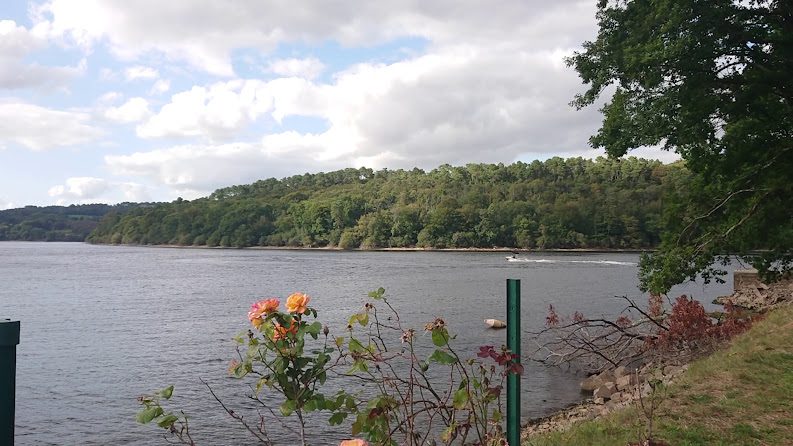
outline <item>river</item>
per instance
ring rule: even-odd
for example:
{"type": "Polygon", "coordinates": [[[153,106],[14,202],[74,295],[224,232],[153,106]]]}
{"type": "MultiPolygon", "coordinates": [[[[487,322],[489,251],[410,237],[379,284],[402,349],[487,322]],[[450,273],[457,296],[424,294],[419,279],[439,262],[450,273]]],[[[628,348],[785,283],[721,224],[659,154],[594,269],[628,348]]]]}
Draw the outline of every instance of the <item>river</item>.
{"type": "MultiPolygon", "coordinates": [[[[198,380],[203,377],[226,402],[243,414],[252,405],[244,399],[245,383],[226,377],[228,361],[235,356],[232,338],[249,326],[245,315],[252,301],[299,291],[306,292],[333,334],[344,335],[347,317],[362,307],[368,291],[382,286],[408,326],[419,328],[436,317],[443,317],[456,334],[455,349],[473,358],[479,345],[504,343],[505,332],[485,329],[483,318],[504,318],[505,278],[521,279],[523,332],[542,327],[549,303],[563,314],[578,310],[588,315],[613,314],[624,306],[614,295],[640,296],[636,283],[638,254],[534,253],[525,255],[526,262],[507,262],[503,253],[443,252],[345,252],[312,250],[202,249],[102,246],[73,243],[0,242],[0,316],[22,321],[22,332],[17,357],[16,445],[122,445],[165,444],[157,427],[136,424],[137,396],[174,383],[174,403],[191,417],[191,429],[200,445],[254,443],[223,411],[198,380]]],[[[522,418],[542,416],[579,399],[578,378],[573,373],[527,363],[522,382],[522,418]]],[[[731,274],[724,285],[691,283],[673,290],[674,295],[685,292],[705,301],[730,292],[731,274]]],[[[348,436],[338,427],[329,429],[321,417],[309,427],[314,444],[333,444],[348,436]]],[[[524,334],[524,352],[531,348],[524,334]]]]}

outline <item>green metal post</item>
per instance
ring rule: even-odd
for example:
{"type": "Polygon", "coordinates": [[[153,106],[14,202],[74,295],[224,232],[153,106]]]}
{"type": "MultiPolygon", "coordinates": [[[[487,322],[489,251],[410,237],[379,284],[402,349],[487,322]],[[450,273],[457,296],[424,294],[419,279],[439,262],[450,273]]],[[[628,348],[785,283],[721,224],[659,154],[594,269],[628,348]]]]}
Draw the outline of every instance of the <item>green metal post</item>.
{"type": "MultiPolygon", "coordinates": [[[[520,280],[512,279],[507,279],[507,348],[520,360],[520,348],[521,344],[520,335],[520,280]]],[[[519,446],[520,442],[520,375],[510,372],[507,377],[507,441],[510,446],[519,446]]]]}
{"type": "Polygon", "coordinates": [[[16,347],[19,343],[20,331],[20,322],[6,319],[0,319],[0,444],[12,446],[14,442],[15,393],[16,357],[16,347]]]}

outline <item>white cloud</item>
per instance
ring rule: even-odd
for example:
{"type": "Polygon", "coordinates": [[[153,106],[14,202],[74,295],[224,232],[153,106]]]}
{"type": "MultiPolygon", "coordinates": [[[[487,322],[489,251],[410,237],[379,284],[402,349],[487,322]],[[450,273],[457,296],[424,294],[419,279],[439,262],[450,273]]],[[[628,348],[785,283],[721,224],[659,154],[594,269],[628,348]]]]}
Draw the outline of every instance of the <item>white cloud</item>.
{"type": "Polygon", "coordinates": [[[326,66],[317,58],[311,57],[300,59],[296,58],[282,59],[275,60],[269,63],[267,71],[286,77],[299,77],[307,79],[313,79],[320,75],[326,66]]]}
{"type": "Polygon", "coordinates": [[[43,66],[36,63],[25,63],[24,58],[34,51],[46,47],[46,42],[30,33],[25,27],[17,25],[13,20],[0,20],[0,89],[15,89],[37,87],[56,87],[64,85],[73,78],[83,73],[85,69],[85,62],[83,61],[76,66],[43,66]]]}
{"type": "Polygon", "coordinates": [[[122,183],[116,183],[116,185],[121,191],[125,201],[134,202],[145,202],[151,200],[148,187],[139,183],[129,182],[124,182],[122,183]]]}
{"type": "Polygon", "coordinates": [[[55,147],[70,146],[92,141],[102,136],[103,132],[90,123],[90,114],[78,111],[56,110],[15,100],[0,101],[0,148],[9,144],[17,144],[33,150],[42,150],[55,147]]]}
{"type": "Polygon", "coordinates": [[[170,81],[165,79],[158,79],[152,86],[149,92],[151,94],[161,94],[165,93],[170,90],[170,81]]]}
{"type": "Polygon", "coordinates": [[[154,99],[133,98],[120,105],[121,97],[109,97],[97,107],[106,118],[121,122],[137,122],[136,135],[142,139],[178,138],[181,145],[104,157],[113,174],[144,177],[188,196],[207,192],[216,187],[274,176],[360,165],[391,168],[434,167],[441,163],[500,162],[559,154],[590,154],[585,143],[602,119],[595,107],[578,112],[567,104],[582,87],[574,71],[563,64],[563,58],[596,32],[593,1],[573,0],[550,2],[515,0],[498,3],[440,0],[429,2],[284,2],[237,1],[233,8],[210,0],[171,0],[165,9],[161,1],[85,0],[78,11],[68,0],[49,0],[34,10],[32,35],[73,44],[90,51],[93,46],[105,46],[129,68],[102,74],[108,80],[151,80],[150,96],[171,92],[171,82],[158,76],[167,72],[178,86],[185,80],[203,79],[201,84],[154,99]],[[263,58],[280,45],[336,43],[342,48],[367,48],[362,54],[378,54],[377,45],[408,37],[407,51],[380,59],[355,60],[357,65],[320,77],[326,68],[318,58],[297,54],[270,62],[264,70],[283,77],[267,81],[235,78],[231,55],[261,54],[263,58]],[[312,118],[325,123],[323,130],[306,131],[300,118],[312,118]],[[226,78],[221,81],[178,70],[183,66],[226,78]]]}
{"type": "Polygon", "coordinates": [[[94,199],[106,192],[109,186],[107,181],[101,178],[87,177],[73,177],[67,179],[64,185],[58,185],[51,187],[48,191],[48,195],[62,200],[75,200],[94,199]]]}
{"type": "MultiPolygon", "coordinates": [[[[147,138],[170,137],[198,137],[211,144],[186,146],[113,159],[113,166],[125,171],[124,165],[136,165],[126,173],[146,175],[170,185],[190,186],[199,181],[192,167],[218,155],[213,149],[223,152],[224,163],[246,169],[254,152],[258,165],[258,178],[283,172],[276,158],[301,159],[289,173],[297,172],[297,166],[327,170],[332,166],[367,165],[373,167],[434,167],[443,163],[464,164],[470,162],[510,162],[526,154],[542,155],[550,152],[580,150],[601,119],[595,109],[577,111],[567,105],[579,84],[576,76],[561,63],[564,51],[516,52],[513,45],[487,48],[467,45],[443,48],[432,53],[391,64],[361,64],[335,75],[332,84],[317,83],[297,78],[281,78],[266,82],[258,80],[238,80],[218,83],[178,93],[152,117],[137,127],[138,136],[147,138]],[[214,144],[236,139],[253,123],[267,118],[279,123],[288,116],[308,116],[327,120],[328,130],[318,134],[284,131],[263,136],[260,145],[244,145],[248,150],[228,152],[230,145],[214,144]],[[181,153],[164,174],[160,163],[169,163],[177,153],[181,153]]],[[[210,175],[217,177],[225,174],[225,184],[240,183],[230,167],[210,175]]]]}
{"type": "Polygon", "coordinates": [[[130,123],[142,121],[144,119],[150,114],[148,101],[146,99],[139,97],[135,97],[130,99],[120,106],[118,107],[110,107],[104,110],[103,114],[105,118],[118,123],[130,123]]]}
{"type": "Polygon", "coordinates": [[[138,183],[130,182],[113,182],[102,178],[90,177],[70,177],[65,180],[64,184],[53,186],[48,190],[48,195],[56,200],[57,205],[64,205],[76,203],[116,203],[122,201],[132,201],[137,202],[149,200],[148,188],[138,183]]]}
{"type": "Polygon", "coordinates": [[[121,93],[116,91],[110,91],[101,95],[97,100],[98,103],[103,104],[107,104],[114,103],[119,100],[125,96],[121,93]]]}
{"type": "Polygon", "coordinates": [[[267,158],[258,145],[237,143],[217,146],[196,146],[188,145],[147,152],[139,152],[129,155],[107,155],[105,161],[111,172],[117,175],[145,176],[176,189],[193,189],[207,191],[227,183],[230,176],[247,180],[256,178],[257,173],[267,169],[267,158]]]}
{"type": "Polygon", "coordinates": [[[2,197],[0,197],[0,210],[11,209],[16,207],[13,202],[8,201],[6,200],[2,197]]]}
{"type": "Polygon", "coordinates": [[[143,66],[133,66],[125,69],[124,72],[125,79],[128,81],[143,80],[153,80],[159,78],[159,71],[151,67],[143,66]]]}
{"type": "Polygon", "coordinates": [[[196,86],[190,90],[174,94],[169,102],[147,121],[137,127],[137,136],[144,138],[177,137],[201,137],[209,141],[228,141],[233,139],[248,125],[265,113],[272,113],[274,119],[279,120],[288,115],[295,114],[321,116],[324,105],[318,102],[323,99],[315,91],[318,87],[305,80],[296,78],[282,78],[267,82],[256,80],[239,80],[217,83],[206,87],[196,86]]]}
{"type": "Polygon", "coordinates": [[[99,42],[106,43],[118,57],[131,61],[153,51],[218,76],[234,76],[230,55],[237,48],[252,48],[267,52],[286,42],[315,43],[334,40],[346,46],[368,46],[400,37],[423,37],[438,46],[458,43],[463,39],[470,43],[487,46],[506,41],[520,42],[539,48],[557,45],[565,47],[578,44],[593,31],[594,3],[580,0],[550,2],[522,0],[503,2],[496,6],[489,2],[460,2],[456,0],[438,0],[430,2],[408,2],[389,0],[374,2],[328,2],[319,0],[296,3],[284,0],[265,2],[253,0],[235,2],[233,7],[211,0],[170,0],[166,9],[160,0],[85,0],[78,9],[71,0],[51,0],[34,10],[35,31],[39,34],[61,39],[88,49],[99,42]]]}

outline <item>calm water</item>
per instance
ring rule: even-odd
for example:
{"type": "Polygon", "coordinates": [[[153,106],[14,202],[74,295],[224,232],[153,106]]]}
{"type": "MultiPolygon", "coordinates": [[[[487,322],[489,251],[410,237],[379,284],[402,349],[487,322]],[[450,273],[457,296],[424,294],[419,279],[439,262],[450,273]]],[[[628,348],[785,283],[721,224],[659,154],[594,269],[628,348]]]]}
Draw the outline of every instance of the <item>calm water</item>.
{"type": "MultiPolygon", "coordinates": [[[[507,262],[502,253],[407,253],[181,249],[99,246],[79,244],[1,242],[0,247],[0,316],[22,320],[21,343],[18,348],[16,420],[17,445],[164,444],[157,428],[135,424],[136,396],[175,383],[174,402],[191,416],[191,428],[200,444],[252,444],[248,436],[236,427],[197,379],[202,376],[236,412],[245,412],[244,383],[226,377],[226,366],[235,353],[231,338],[247,327],[246,311],[252,301],[268,296],[285,296],[294,291],[307,292],[333,334],[343,335],[347,317],[362,306],[367,292],[383,285],[408,326],[419,327],[442,315],[458,335],[456,350],[474,354],[478,345],[504,343],[505,332],[485,329],[482,320],[489,317],[504,318],[505,278],[522,280],[522,325],[526,331],[540,328],[550,302],[562,313],[611,314],[623,307],[614,295],[639,295],[636,286],[636,254],[530,254],[528,262],[507,262]]],[[[527,364],[522,396],[524,418],[539,416],[579,399],[577,377],[568,372],[527,364]]],[[[344,430],[327,428],[325,415],[314,424],[314,444],[329,444],[346,437],[344,430]]],[[[690,285],[674,291],[690,293],[705,301],[729,292],[729,285],[690,285]]],[[[531,347],[524,335],[524,352],[531,347]]]]}

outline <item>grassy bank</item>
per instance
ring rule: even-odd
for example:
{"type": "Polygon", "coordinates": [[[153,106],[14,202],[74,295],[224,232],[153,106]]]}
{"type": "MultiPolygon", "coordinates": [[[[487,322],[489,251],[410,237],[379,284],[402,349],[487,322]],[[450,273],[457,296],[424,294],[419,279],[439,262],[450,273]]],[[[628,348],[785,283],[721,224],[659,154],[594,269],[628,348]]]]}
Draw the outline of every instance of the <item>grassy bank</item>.
{"type": "MultiPolygon", "coordinates": [[[[749,331],[735,339],[729,347],[692,364],[688,371],[676,383],[661,391],[654,421],[654,438],[663,440],[674,446],[695,445],[793,445],[793,305],[772,312],[749,331]]],[[[605,418],[579,424],[566,431],[532,437],[524,440],[523,446],[596,445],[622,445],[639,440],[646,429],[647,419],[634,407],[608,414],[605,418]]]]}

